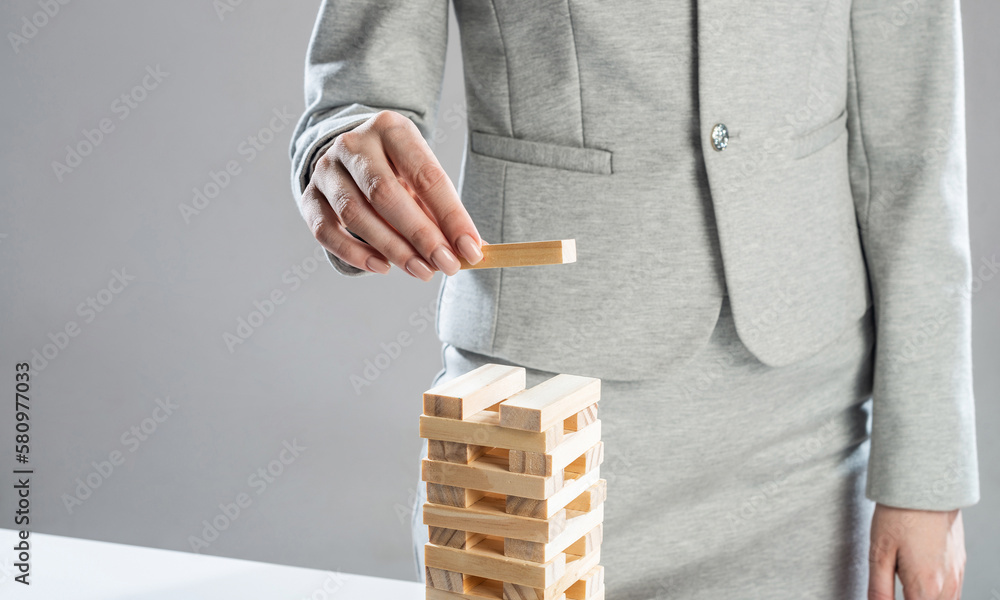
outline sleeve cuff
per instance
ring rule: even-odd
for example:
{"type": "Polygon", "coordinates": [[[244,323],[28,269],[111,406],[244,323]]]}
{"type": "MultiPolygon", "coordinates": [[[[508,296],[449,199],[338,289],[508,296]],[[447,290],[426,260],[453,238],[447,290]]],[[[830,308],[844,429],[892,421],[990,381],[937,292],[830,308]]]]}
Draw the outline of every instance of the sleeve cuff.
{"type": "MultiPolygon", "coordinates": [[[[363,114],[354,119],[340,124],[318,136],[312,141],[303,154],[300,168],[296,171],[293,186],[297,194],[301,194],[309,182],[317,161],[334,143],[338,135],[356,127],[368,119],[371,114],[363,114]]],[[[326,250],[325,252],[329,262],[335,270],[344,275],[354,277],[373,274],[371,272],[350,265],[326,250]]]]}

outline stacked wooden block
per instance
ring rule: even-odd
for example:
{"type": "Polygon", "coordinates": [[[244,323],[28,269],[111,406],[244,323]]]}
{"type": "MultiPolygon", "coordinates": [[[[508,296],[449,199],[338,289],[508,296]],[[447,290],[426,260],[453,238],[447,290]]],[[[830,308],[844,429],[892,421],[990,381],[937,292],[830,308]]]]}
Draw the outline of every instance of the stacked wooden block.
{"type": "Polygon", "coordinates": [[[599,563],[606,481],[600,478],[599,466],[602,462],[601,421],[596,417],[601,384],[599,379],[560,374],[527,390],[524,368],[488,364],[425,392],[419,434],[428,440],[428,457],[422,463],[422,475],[427,487],[427,501],[423,507],[423,523],[429,527],[429,542],[425,547],[427,599],[439,600],[492,598],[506,600],[604,600],[603,568],[599,563]]]}

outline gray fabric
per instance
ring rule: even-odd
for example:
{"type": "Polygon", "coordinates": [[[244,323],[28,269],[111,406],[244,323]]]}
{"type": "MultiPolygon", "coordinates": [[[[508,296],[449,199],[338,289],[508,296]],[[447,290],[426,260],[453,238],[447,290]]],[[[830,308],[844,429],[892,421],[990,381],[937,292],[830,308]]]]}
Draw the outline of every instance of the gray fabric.
{"type": "MultiPolygon", "coordinates": [[[[667,376],[631,382],[603,381],[599,411],[606,456],[600,474],[609,482],[601,554],[609,600],[645,600],[655,598],[678,600],[863,600],[867,598],[868,536],[873,503],[864,496],[874,337],[870,311],[817,354],[788,366],[772,367],[760,363],[738,339],[728,302],[724,300],[716,327],[707,345],[683,368],[667,376]]],[[[445,381],[495,359],[445,345],[443,370],[436,381],[445,381]]],[[[422,522],[423,484],[418,487],[412,530],[417,574],[423,578],[422,548],[429,534],[422,522]]],[[[529,368],[528,385],[534,385],[554,375],[529,368]]]]}
{"type": "MultiPolygon", "coordinates": [[[[469,130],[507,139],[480,153],[467,143],[459,189],[483,237],[492,242],[577,238],[578,263],[556,267],[468,271],[444,279],[437,330],[444,343],[547,371],[596,376],[606,380],[643,381],[679,372],[709,340],[723,295],[728,293],[739,338],[762,364],[779,368],[816,356],[873,305],[878,329],[868,498],[894,506],[940,510],[972,505],[979,497],[970,352],[970,263],[967,231],[962,43],[958,0],[927,0],[900,22],[896,0],[779,0],[739,3],[699,0],[696,13],[697,120],[688,144],[670,119],[664,91],[671,89],[671,3],[483,0],[454,0],[463,49],[469,130]],[[611,173],[567,169],[562,158],[588,151],[611,154],[611,173]],[[729,126],[729,147],[719,153],[710,144],[710,130],[719,121],[729,126]],[[683,201],[695,188],[704,191],[707,203],[683,201]],[[538,144],[566,147],[566,152],[538,152],[538,144]]],[[[426,135],[437,108],[447,34],[447,0],[326,0],[310,45],[306,84],[307,108],[292,139],[293,190],[300,194],[316,153],[337,133],[382,108],[410,116],[426,135]]]]}

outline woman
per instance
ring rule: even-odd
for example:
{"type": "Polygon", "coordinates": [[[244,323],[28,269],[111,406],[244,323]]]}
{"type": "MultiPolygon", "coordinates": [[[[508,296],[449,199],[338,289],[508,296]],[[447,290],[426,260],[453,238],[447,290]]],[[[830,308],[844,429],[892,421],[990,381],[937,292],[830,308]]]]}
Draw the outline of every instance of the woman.
{"type": "MultiPolygon", "coordinates": [[[[608,496],[602,552],[610,598],[892,598],[896,571],[908,598],[959,598],[964,560],[960,509],[979,501],[969,344],[969,263],[965,200],[963,96],[960,19],[956,0],[930,0],[913,7],[888,0],[776,0],[755,3],[562,0],[454,0],[463,50],[469,133],[459,194],[426,144],[438,105],[447,36],[448,0],[328,0],[323,4],[311,42],[306,73],[307,108],[292,139],[293,185],[302,215],[338,270],[349,275],[387,273],[393,264],[424,281],[445,272],[437,319],[445,366],[436,383],[491,361],[526,366],[531,384],[560,372],[601,377],[608,496]],[[578,263],[557,267],[459,271],[458,255],[475,264],[482,243],[576,238],[578,263]]],[[[418,498],[414,529],[418,568],[424,538],[418,498]]]]}

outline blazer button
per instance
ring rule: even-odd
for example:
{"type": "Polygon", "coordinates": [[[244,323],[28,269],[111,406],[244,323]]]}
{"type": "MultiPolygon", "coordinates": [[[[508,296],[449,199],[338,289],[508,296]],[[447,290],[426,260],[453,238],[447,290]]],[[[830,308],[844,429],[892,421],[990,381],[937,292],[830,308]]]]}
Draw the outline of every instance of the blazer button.
{"type": "Polygon", "coordinates": [[[720,151],[724,150],[728,145],[729,136],[728,135],[728,130],[725,124],[721,123],[717,123],[713,128],[711,133],[712,141],[715,150],[720,151]]]}

